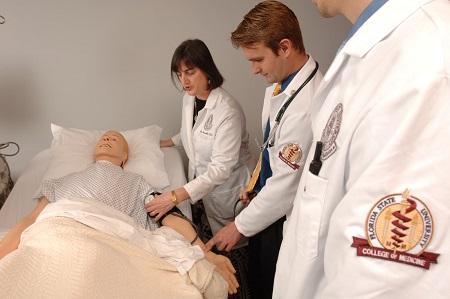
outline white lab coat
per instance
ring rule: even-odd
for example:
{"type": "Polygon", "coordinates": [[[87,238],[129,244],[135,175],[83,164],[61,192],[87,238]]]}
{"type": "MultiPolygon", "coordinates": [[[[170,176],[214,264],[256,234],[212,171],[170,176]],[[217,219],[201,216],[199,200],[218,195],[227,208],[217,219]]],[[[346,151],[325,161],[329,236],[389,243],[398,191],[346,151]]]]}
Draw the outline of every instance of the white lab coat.
{"type": "Polygon", "coordinates": [[[171,138],[175,145],[182,144],[189,160],[189,171],[188,176],[189,182],[183,186],[189,194],[191,203],[195,203],[202,198],[209,223],[214,234],[221,228],[233,219],[233,207],[249,177],[249,171],[246,163],[250,158],[248,147],[248,134],[246,130],[246,123],[245,116],[240,105],[223,89],[219,87],[211,91],[204,108],[198,114],[196,123],[193,128],[193,113],[195,98],[187,94],[183,96],[182,123],[180,133],[171,138]]]}
{"type": "MultiPolygon", "coordinates": [[[[450,261],[450,187],[450,155],[448,150],[450,143],[450,2],[446,0],[389,0],[367,21],[342,48],[327,72],[315,98],[316,105],[312,113],[314,141],[320,140],[331,114],[340,103],[343,109],[340,129],[335,140],[336,150],[324,161],[318,177],[305,169],[296,196],[292,213],[285,226],[285,233],[278,260],[273,297],[286,299],[319,298],[448,298],[450,291],[449,277],[450,261]],[[429,270],[392,261],[357,255],[356,248],[351,247],[353,237],[367,239],[366,219],[374,205],[386,195],[401,193],[407,188],[428,207],[434,221],[433,236],[426,251],[440,254],[437,264],[432,264],[429,270]]],[[[306,160],[308,166],[313,156],[313,147],[306,160]]]]}
{"type": "MultiPolygon", "coordinates": [[[[283,116],[274,136],[274,145],[268,148],[272,176],[267,180],[265,185],[258,194],[242,212],[235,218],[235,224],[239,232],[246,236],[252,236],[261,231],[280,218],[290,212],[305,159],[303,155],[298,163],[299,168],[295,169],[280,159],[280,152],[289,144],[295,144],[299,145],[304,156],[311,144],[312,133],[309,109],[313,95],[322,78],[319,69],[314,77],[299,93],[291,103],[283,116]]],[[[266,89],[262,116],[262,127],[264,132],[269,116],[272,129],[274,125],[276,116],[281,107],[314,70],[315,66],[315,60],[310,56],[306,63],[283,92],[272,98],[272,96],[276,83],[266,89]]]]}

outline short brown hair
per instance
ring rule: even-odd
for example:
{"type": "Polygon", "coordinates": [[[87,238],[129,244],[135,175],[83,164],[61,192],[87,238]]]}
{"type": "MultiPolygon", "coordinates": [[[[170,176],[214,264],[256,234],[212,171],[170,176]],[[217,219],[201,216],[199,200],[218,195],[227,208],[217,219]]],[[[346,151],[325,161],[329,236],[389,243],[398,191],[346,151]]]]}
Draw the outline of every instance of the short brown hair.
{"type": "Polygon", "coordinates": [[[243,20],[231,35],[231,41],[234,47],[247,47],[256,43],[263,42],[268,47],[278,56],[279,44],[282,39],[288,39],[292,42],[294,47],[302,53],[305,52],[300,28],[298,20],[293,11],[281,2],[269,0],[258,4],[244,16],[243,20]]]}

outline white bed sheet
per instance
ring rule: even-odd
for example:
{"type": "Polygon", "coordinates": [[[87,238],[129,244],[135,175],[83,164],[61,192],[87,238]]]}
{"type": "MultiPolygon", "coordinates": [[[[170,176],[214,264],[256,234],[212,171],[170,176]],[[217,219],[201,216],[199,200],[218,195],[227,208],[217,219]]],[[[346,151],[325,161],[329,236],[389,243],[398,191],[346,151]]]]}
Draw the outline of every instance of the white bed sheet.
{"type": "MultiPolygon", "coordinates": [[[[27,214],[32,211],[36,204],[35,200],[32,199],[39,187],[42,178],[48,166],[50,159],[50,149],[46,149],[35,156],[30,162],[18,179],[8,198],[0,211],[0,238],[21,219],[27,214]]],[[[168,190],[184,185],[186,182],[186,178],[184,170],[183,163],[179,150],[175,148],[163,148],[164,157],[166,169],[169,177],[170,185],[167,189],[168,190]]],[[[189,202],[185,201],[177,206],[187,217],[192,218],[189,202]]]]}

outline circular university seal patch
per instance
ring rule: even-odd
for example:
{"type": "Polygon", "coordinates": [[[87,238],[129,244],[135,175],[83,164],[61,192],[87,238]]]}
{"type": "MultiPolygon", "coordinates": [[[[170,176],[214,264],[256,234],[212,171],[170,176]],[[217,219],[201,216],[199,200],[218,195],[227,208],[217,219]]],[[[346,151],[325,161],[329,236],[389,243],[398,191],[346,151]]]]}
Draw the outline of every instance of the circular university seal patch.
{"type": "Polygon", "coordinates": [[[279,158],[288,165],[295,170],[299,168],[299,164],[298,164],[302,157],[302,152],[301,148],[298,144],[292,143],[290,143],[283,147],[283,148],[279,153],[279,158]]]}
{"type": "Polygon", "coordinates": [[[322,162],[327,159],[336,151],[337,147],[335,142],[337,137],[340,130],[342,120],[343,110],[343,104],[339,102],[336,106],[330,116],[324,129],[322,133],[321,139],[323,146],[321,157],[322,162]]]}
{"type": "Polygon", "coordinates": [[[410,195],[408,190],[400,194],[392,194],[384,197],[375,204],[370,211],[366,221],[366,232],[369,244],[373,247],[380,247],[397,252],[405,252],[415,255],[420,255],[425,249],[431,241],[433,230],[433,221],[432,216],[428,208],[422,201],[415,197],[410,195]]]}

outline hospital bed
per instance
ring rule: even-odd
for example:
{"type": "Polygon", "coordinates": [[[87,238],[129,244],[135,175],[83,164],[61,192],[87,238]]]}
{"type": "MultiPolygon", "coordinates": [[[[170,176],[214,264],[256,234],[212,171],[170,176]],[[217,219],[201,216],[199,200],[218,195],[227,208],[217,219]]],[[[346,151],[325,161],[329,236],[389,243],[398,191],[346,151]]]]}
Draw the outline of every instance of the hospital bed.
{"type": "MultiPolygon", "coordinates": [[[[35,200],[31,200],[36,193],[49,163],[50,157],[50,149],[46,149],[35,156],[28,165],[19,177],[7,200],[0,211],[0,239],[6,231],[12,227],[22,218],[27,214],[32,211],[36,204],[35,200]]],[[[166,189],[170,190],[173,188],[181,186],[186,183],[186,178],[184,170],[183,163],[180,153],[177,148],[163,148],[165,166],[171,186],[166,189]]],[[[179,205],[179,207],[185,215],[191,218],[191,213],[187,201],[179,205]]]]}
{"type": "MultiPolygon", "coordinates": [[[[54,298],[62,296],[68,298],[205,298],[205,291],[209,285],[210,296],[217,297],[217,290],[223,294],[223,284],[214,279],[213,266],[204,260],[197,262],[195,267],[182,276],[175,268],[160,258],[156,258],[118,238],[102,235],[80,223],[75,235],[69,231],[64,249],[60,254],[60,240],[56,243],[50,238],[39,239],[38,249],[43,248],[47,251],[55,251],[55,256],[39,253],[22,251],[20,259],[14,258],[15,251],[0,261],[0,280],[4,294],[14,294],[14,298],[54,298]],[[90,236],[84,239],[85,235],[94,235],[95,244],[89,240],[90,236]],[[28,260],[25,266],[21,264],[22,259],[28,260]],[[32,259],[27,255],[33,255],[32,259]]],[[[35,156],[19,177],[14,187],[0,212],[0,237],[33,209],[36,203],[33,199],[51,158],[51,153],[48,148],[35,156]]],[[[182,159],[177,148],[163,148],[166,169],[170,183],[169,189],[182,185],[186,182],[182,159]]],[[[180,207],[186,213],[190,215],[189,207],[180,207]]],[[[47,230],[42,230],[42,235],[46,235],[47,230]]],[[[66,240],[65,236],[59,239],[66,240]]]]}

